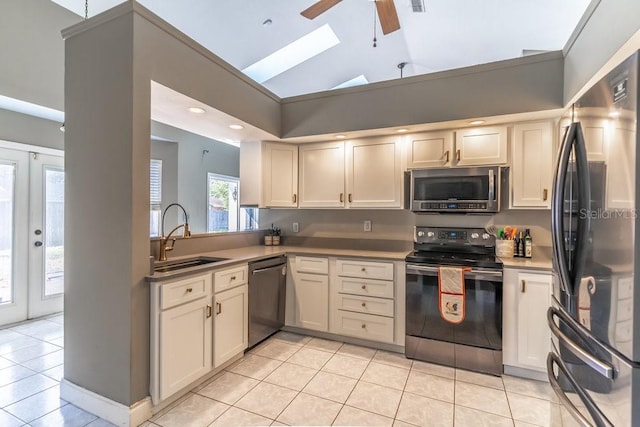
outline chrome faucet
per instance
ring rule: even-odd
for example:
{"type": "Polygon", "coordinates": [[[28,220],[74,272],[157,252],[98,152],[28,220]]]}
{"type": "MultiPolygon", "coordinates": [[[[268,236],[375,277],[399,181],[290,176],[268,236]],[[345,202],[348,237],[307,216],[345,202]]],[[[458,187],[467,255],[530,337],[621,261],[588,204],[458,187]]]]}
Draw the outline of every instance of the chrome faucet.
{"type": "Polygon", "coordinates": [[[159,261],[167,261],[167,252],[172,251],[174,248],[176,237],[172,238],[173,233],[179,229],[184,227],[183,234],[183,238],[189,238],[191,235],[188,222],[188,216],[183,206],[178,203],[172,203],[165,208],[162,214],[161,221],[161,226],[162,236],[160,242],[159,261]],[[184,224],[181,224],[172,229],[166,237],[164,235],[164,225],[165,215],[168,209],[173,206],[177,206],[182,209],[184,216],[185,220],[184,224]],[[171,244],[169,247],[168,244],[169,240],[171,240],[171,244]]]}

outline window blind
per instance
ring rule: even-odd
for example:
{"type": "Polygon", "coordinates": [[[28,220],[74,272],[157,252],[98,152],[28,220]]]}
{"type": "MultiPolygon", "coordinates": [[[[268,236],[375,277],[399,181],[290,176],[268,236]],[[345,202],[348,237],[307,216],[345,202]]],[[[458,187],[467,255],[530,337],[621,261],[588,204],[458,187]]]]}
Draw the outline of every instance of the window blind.
{"type": "Polygon", "coordinates": [[[150,201],[151,207],[159,209],[162,201],[162,160],[156,159],[151,159],[150,164],[150,201]]]}

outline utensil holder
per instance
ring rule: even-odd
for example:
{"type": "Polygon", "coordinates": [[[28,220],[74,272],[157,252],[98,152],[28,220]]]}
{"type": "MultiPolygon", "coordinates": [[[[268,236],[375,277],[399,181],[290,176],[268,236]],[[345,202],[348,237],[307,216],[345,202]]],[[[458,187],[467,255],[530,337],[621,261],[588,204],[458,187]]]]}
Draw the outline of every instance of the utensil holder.
{"type": "Polygon", "coordinates": [[[496,240],[496,247],[495,245],[496,256],[504,258],[513,258],[514,254],[514,240],[496,240]]]}

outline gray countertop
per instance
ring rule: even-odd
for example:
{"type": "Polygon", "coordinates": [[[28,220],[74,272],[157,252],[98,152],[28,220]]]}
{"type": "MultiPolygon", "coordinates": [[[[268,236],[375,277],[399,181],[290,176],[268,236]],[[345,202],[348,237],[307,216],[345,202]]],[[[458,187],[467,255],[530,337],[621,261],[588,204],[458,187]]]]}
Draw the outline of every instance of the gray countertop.
{"type": "Polygon", "coordinates": [[[517,257],[513,258],[501,258],[504,268],[525,269],[531,269],[551,271],[553,268],[551,247],[539,247],[533,246],[532,258],[521,258],[517,257]]]}
{"type": "Polygon", "coordinates": [[[265,246],[257,245],[202,253],[180,257],[170,258],[172,262],[197,256],[227,258],[227,260],[214,263],[184,268],[176,271],[150,274],[146,278],[148,282],[161,282],[171,280],[196,273],[223,268],[236,264],[258,260],[284,254],[305,254],[323,256],[337,256],[357,258],[371,258],[383,260],[404,261],[409,251],[380,251],[324,248],[291,246],[265,246]]]}

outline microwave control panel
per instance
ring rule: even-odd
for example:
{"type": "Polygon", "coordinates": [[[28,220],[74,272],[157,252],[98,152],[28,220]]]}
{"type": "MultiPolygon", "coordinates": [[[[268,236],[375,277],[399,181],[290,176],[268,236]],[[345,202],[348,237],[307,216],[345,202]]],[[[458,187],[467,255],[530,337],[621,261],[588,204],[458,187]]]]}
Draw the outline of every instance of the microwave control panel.
{"type": "Polygon", "coordinates": [[[461,202],[453,202],[449,203],[435,202],[422,202],[419,207],[423,210],[431,209],[446,210],[462,210],[477,209],[482,210],[487,209],[487,203],[477,202],[479,203],[461,202]]]}

